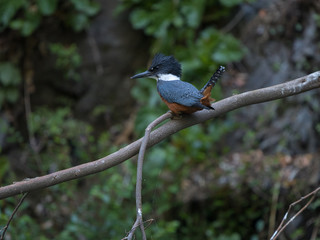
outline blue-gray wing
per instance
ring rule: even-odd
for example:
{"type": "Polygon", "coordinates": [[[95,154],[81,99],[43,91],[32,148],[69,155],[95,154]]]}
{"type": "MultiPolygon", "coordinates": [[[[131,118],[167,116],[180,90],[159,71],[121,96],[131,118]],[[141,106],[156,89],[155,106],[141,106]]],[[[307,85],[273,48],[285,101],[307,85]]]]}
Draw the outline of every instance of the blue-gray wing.
{"type": "Polygon", "coordinates": [[[158,90],[160,94],[164,99],[170,103],[177,103],[186,106],[191,107],[208,108],[202,104],[201,105],[200,100],[203,96],[196,87],[189,83],[178,80],[174,81],[164,81],[158,80],[157,87],[158,90]]]}

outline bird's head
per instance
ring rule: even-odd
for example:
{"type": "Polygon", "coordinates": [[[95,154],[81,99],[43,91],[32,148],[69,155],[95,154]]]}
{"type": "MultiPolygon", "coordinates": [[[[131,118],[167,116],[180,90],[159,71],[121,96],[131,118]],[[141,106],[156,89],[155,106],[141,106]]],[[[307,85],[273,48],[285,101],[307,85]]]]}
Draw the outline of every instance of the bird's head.
{"type": "Polygon", "coordinates": [[[137,74],[130,78],[133,78],[131,79],[142,78],[154,78],[158,80],[170,81],[173,80],[179,80],[181,76],[181,64],[172,56],[166,56],[160,53],[156,54],[152,61],[151,65],[147,71],[137,74]]]}

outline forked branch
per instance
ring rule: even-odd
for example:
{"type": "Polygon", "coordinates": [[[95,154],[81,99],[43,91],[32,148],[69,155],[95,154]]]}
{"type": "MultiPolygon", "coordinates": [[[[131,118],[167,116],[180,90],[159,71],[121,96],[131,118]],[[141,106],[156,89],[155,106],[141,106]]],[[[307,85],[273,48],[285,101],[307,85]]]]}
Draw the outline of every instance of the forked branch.
{"type": "Polygon", "coordinates": [[[279,226],[270,239],[271,240],[276,240],[277,238],[284,229],[299,215],[309,206],[316,196],[319,191],[320,191],[320,187],[318,187],[318,188],[306,195],[302,197],[298,200],[294,202],[291,204],[290,205],[281,222],[279,226]],[[289,215],[292,208],[299,203],[308,198],[310,198],[308,202],[293,216],[287,221],[288,215],[289,215]]]}
{"type": "MultiPolygon", "coordinates": [[[[179,120],[170,121],[158,128],[150,134],[150,140],[147,146],[148,148],[158,143],[169,136],[187,127],[203,122],[221,115],[238,108],[250,105],[269,101],[279,99],[298,94],[320,87],[320,71],[318,71],[306,76],[281,84],[269,87],[251,91],[229,97],[217,102],[213,105],[216,110],[212,111],[203,110],[182,118],[179,120]]],[[[0,199],[6,198],[12,196],[22,193],[38,190],[64,182],[100,172],[119,164],[137,154],[143,139],[139,139],[125,147],[103,158],[80,165],[39,177],[34,178],[19,182],[6,186],[0,188],[0,199]]]]}
{"type": "Polygon", "coordinates": [[[140,147],[138,158],[137,170],[136,191],[136,220],[130,231],[125,239],[131,240],[134,234],[135,231],[139,226],[141,231],[143,240],[146,240],[146,235],[145,235],[143,219],[142,212],[142,182],[143,162],[145,153],[149,139],[152,129],[172,116],[171,112],[167,112],[149,124],[145,131],[145,134],[140,147]]]}

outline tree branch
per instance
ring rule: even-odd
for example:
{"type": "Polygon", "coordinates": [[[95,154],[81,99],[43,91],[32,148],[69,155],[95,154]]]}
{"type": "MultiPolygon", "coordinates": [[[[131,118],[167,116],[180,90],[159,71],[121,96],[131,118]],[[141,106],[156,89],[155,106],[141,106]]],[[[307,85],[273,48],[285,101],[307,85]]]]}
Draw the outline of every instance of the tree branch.
{"type": "Polygon", "coordinates": [[[281,222],[279,226],[270,239],[271,240],[276,240],[279,235],[295,218],[299,215],[309,206],[316,196],[316,194],[320,191],[320,187],[318,187],[318,188],[306,195],[302,197],[298,200],[290,204],[290,205],[281,222]],[[293,216],[284,224],[285,222],[286,221],[291,209],[296,205],[306,199],[310,197],[311,195],[311,197],[307,203],[293,216]]]}
{"type": "Polygon", "coordinates": [[[171,112],[167,112],[149,124],[145,130],[145,134],[141,144],[138,157],[137,170],[136,191],[136,220],[130,231],[127,236],[126,239],[131,240],[136,229],[139,226],[141,230],[143,240],[146,240],[146,235],[145,235],[143,219],[142,214],[142,182],[143,162],[145,153],[149,139],[152,129],[164,121],[172,117],[173,116],[171,112]]]}
{"type": "MultiPolygon", "coordinates": [[[[238,108],[253,104],[261,103],[294,95],[320,87],[320,71],[308,75],[282,84],[261,89],[255,90],[232,96],[217,102],[214,105],[215,111],[209,111],[205,110],[186,116],[179,120],[170,121],[152,132],[151,132],[148,147],[150,147],[158,143],[169,136],[183,129],[216,117],[238,108]]],[[[0,199],[6,198],[12,196],[22,193],[37,190],[82,177],[92,174],[100,172],[119,164],[137,154],[142,141],[142,139],[140,139],[127,146],[107,156],[97,160],[50,174],[22,181],[6,186],[0,188],[0,199]]]]}
{"type": "Polygon", "coordinates": [[[28,196],[29,192],[26,192],[21,198],[19,202],[13,211],[10,217],[7,222],[7,223],[3,229],[1,229],[0,233],[1,233],[2,230],[2,234],[0,234],[0,236],[0,240],[4,240],[5,235],[7,230],[8,229],[10,224],[19,208],[22,204],[26,197],[28,196]]]}

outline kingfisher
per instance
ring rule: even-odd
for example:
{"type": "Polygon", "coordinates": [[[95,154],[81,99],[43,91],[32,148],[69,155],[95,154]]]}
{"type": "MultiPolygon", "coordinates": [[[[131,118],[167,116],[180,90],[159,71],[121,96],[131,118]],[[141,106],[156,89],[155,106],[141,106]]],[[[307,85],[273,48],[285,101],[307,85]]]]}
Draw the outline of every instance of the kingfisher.
{"type": "Polygon", "coordinates": [[[153,78],[157,80],[157,89],[161,98],[174,115],[180,115],[184,113],[190,114],[203,109],[214,110],[210,102],[215,100],[211,98],[211,91],[225,70],[224,66],[220,66],[200,91],[192,84],[181,80],[181,64],[172,56],[165,56],[164,54],[158,53],[154,57],[150,66],[147,71],[132,76],[131,79],[144,78],[153,78]]]}

